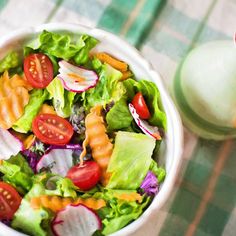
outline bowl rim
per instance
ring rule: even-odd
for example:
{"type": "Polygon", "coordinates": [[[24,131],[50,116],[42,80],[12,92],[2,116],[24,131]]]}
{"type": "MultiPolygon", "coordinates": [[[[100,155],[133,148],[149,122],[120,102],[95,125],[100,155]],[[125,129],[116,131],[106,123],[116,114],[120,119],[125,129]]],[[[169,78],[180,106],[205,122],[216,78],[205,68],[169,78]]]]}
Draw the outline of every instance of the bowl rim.
{"type": "MultiPolygon", "coordinates": [[[[124,47],[128,50],[130,54],[134,56],[135,60],[141,63],[150,76],[148,79],[152,80],[156,85],[160,92],[163,105],[165,112],[168,113],[167,129],[167,133],[171,134],[175,134],[174,137],[166,136],[172,140],[167,140],[173,145],[172,150],[169,150],[171,157],[172,155],[173,160],[172,164],[159,193],[153,200],[149,206],[138,219],[137,219],[118,231],[111,234],[113,236],[117,236],[128,235],[133,233],[141,227],[139,226],[147,223],[149,218],[157,216],[158,211],[163,207],[172,192],[177,176],[179,172],[183,157],[182,155],[183,151],[183,128],[180,116],[174,104],[164,86],[159,73],[155,71],[150,63],[143,57],[139,51],[124,40],[118,36],[104,30],[96,28],[93,28],[79,24],[69,23],[48,23],[33,27],[22,28],[9,33],[0,38],[0,48],[4,48],[5,45],[11,41],[13,42],[29,35],[39,34],[43,30],[54,31],[58,31],[62,30],[80,33],[85,33],[98,38],[109,37],[109,40],[115,42],[117,47],[124,47]],[[169,126],[173,129],[168,131],[169,126]]],[[[26,235],[15,230],[7,226],[0,222],[0,228],[6,231],[9,236],[21,236],[26,235]]]]}

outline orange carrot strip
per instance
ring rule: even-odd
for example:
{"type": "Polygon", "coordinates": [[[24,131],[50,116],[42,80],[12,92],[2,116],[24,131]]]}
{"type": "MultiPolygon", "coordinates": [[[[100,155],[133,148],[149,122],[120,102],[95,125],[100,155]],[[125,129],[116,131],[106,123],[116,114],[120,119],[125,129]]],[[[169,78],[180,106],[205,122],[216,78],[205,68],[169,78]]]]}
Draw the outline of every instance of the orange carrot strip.
{"type": "Polygon", "coordinates": [[[106,53],[100,52],[102,53],[98,53],[94,55],[100,60],[100,61],[104,63],[104,62],[110,65],[116,69],[122,72],[123,72],[127,71],[128,67],[128,63],[127,65],[126,63],[119,60],[113,57],[106,53]]]}
{"type": "Polygon", "coordinates": [[[126,71],[121,74],[123,74],[120,80],[121,81],[125,80],[133,76],[132,72],[130,71],[126,71]]]}
{"type": "Polygon", "coordinates": [[[76,198],[78,199],[74,200],[71,198],[63,198],[59,196],[54,196],[44,195],[40,195],[42,196],[32,198],[30,201],[30,204],[33,209],[39,209],[40,207],[44,207],[49,209],[53,211],[53,212],[57,212],[64,208],[65,207],[70,204],[78,204],[80,203],[85,205],[86,206],[95,210],[97,210],[105,206],[106,206],[106,202],[102,199],[89,198],[85,199],[81,198],[76,198]]]}
{"type": "Polygon", "coordinates": [[[116,197],[121,200],[130,201],[138,201],[140,204],[142,201],[142,196],[140,194],[133,192],[135,193],[124,193],[118,194],[120,193],[115,194],[115,198],[116,197]]]}

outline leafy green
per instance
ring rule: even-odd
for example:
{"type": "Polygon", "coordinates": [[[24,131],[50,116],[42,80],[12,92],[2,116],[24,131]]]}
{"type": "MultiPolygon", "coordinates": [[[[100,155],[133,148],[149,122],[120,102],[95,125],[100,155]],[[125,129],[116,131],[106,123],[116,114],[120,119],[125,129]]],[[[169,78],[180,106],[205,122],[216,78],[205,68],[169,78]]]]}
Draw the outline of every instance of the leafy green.
{"type": "Polygon", "coordinates": [[[20,62],[18,54],[15,52],[11,52],[9,53],[1,60],[0,61],[0,73],[1,73],[5,71],[16,67],[20,65],[20,62]]]}
{"type": "Polygon", "coordinates": [[[162,167],[158,167],[157,163],[153,160],[152,161],[152,162],[150,166],[150,171],[152,171],[156,176],[158,180],[158,183],[160,183],[164,181],[166,174],[165,168],[164,170],[162,167]]]}
{"type": "Polygon", "coordinates": [[[26,106],[24,110],[24,114],[19,118],[13,126],[12,128],[17,131],[22,133],[26,133],[31,130],[32,121],[39,111],[43,103],[47,98],[48,100],[48,93],[46,90],[34,89],[31,93],[29,102],[26,106]]]}
{"type": "Polygon", "coordinates": [[[115,143],[113,151],[108,167],[107,171],[111,173],[111,177],[107,186],[107,188],[118,189],[137,189],[140,185],[142,181],[145,177],[149,169],[152,160],[151,156],[155,145],[155,140],[143,134],[132,133],[120,131],[116,134],[115,143]]]}
{"type": "Polygon", "coordinates": [[[61,82],[58,78],[54,78],[50,84],[46,88],[50,95],[53,99],[53,104],[56,111],[58,115],[65,118],[70,116],[72,108],[74,98],[76,93],[65,90],[61,82]]]}
{"type": "Polygon", "coordinates": [[[7,182],[14,186],[20,193],[24,194],[28,191],[29,191],[32,185],[32,180],[33,172],[31,168],[29,166],[27,162],[24,158],[24,157],[19,154],[17,156],[13,156],[8,160],[3,160],[2,164],[0,166],[0,172],[5,175],[2,177],[3,181],[7,182]]]}
{"type": "Polygon", "coordinates": [[[125,89],[123,85],[119,80],[122,76],[122,73],[114,68],[107,64],[102,64],[100,68],[97,70],[101,71],[99,73],[99,81],[95,87],[86,91],[82,94],[82,98],[84,101],[84,106],[88,109],[96,105],[101,105],[105,106],[107,104],[112,101],[116,102],[117,101],[122,97],[125,92],[125,89]]]}
{"type": "Polygon", "coordinates": [[[131,115],[127,105],[127,103],[125,99],[121,98],[120,100],[115,103],[115,104],[107,114],[106,116],[106,120],[108,125],[107,127],[109,131],[116,130],[118,130],[130,127],[131,123],[133,119],[132,115],[131,115]]]}
{"type": "Polygon", "coordinates": [[[76,38],[69,34],[60,34],[49,32],[45,30],[40,34],[39,39],[39,44],[37,48],[40,51],[49,55],[53,56],[57,58],[61,58],[67,60],[72,60],[77,64],[82,65],[80,64],[84,64],[88,61],[89,57],[89,51],[99,42],[94,38],[92,37],[87,35],[83,35],[79,37],[77,34],[76,38]]]}
{"type": "Polygon", "coordinates": [[[102,221],[104,227],[101,234],[108,235],[122,228],[132,221],[138,218],[142,213],[144,209],[148,204],[150,202],[150,198],[146,196],[140,204],[136,201],[127,201],[121,200],[116,198],[116,193],[120,193],[122,192],[128,194],[131,192],[135,192],[137,191],[117,190],[108,190],[107,192],[103,193],[102,197],[106,200],[107,204],[106,207],[102,208],[98,211],[99,216],[101,217],[102,221]]]}
{"type": "Polygon", "coordinates": [[[78,188],[73,185],[70,179],[64,178],[60,176],[55,175],[46,173],[35,175],[33,179],[34,184],[28,193],[24,198],[21,203],[20,207],[15,214],[12,224],[12,227],[21,230],[25,233],[36,236],[46,236],[50,230],[50,223],[53,216],[50,212],[44,208],[34,209],[30,206],[30,201],[33,197],[37,197],[43,195],[55,195],[63,197],[70,197],[75,198],[77,194],[75,190],[78,188]]]}
{"type": "Polygon", "coordinates": [[[73,184],[73,183],[70,179],[62,177],[61,176],[50,173],[42,172],[41,174],[37,174],[33,179],[34,184],[38,183],[42,184],[43,187],[44,185],[44,191],[46,195],[56,195],[64,197],[70,197],[75,198],[77,195],[76,191],[79,189],[73,184]]]}
{"type": "Polygon", "coordinates": [[[35,236],[44,236],[48,235],[47,232],[50,229],[49,224],[52,217],[52,215],[50,212],[43,208],[35,209],[32,208],[30,204],[30,200],[34,197],[40,196],[45,194],[45,190],[44,186],[40,183],[36,183],[24,198],[21,203],[20,207],[19,208],[15,214],[11,225],[13,228],[18,229],[24,232],[25,233],[35,236]]]}
{"type": "Polygon", "coordinates": [[[161,99],[160,97],[160,93],[155,83],[148,81],[144,80],[136,81],[132,79],[128,79],[123,82],[127,92],[126,95],[129,102],[132,101],[132,100],[134,96],[137,92],[141,92],[144,97],[149,109],[151,114],[151,118],[148,121],[151,125],[158,126],[163,128],[166,129],[166,116],[162,109],[161,99]]]}

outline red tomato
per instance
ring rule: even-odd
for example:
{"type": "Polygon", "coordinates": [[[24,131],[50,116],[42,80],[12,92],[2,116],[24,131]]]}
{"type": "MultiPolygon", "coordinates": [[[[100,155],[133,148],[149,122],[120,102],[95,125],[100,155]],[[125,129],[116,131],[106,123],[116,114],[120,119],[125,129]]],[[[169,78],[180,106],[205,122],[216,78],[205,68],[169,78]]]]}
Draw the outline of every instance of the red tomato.
{"type": "Polygon", "coordinates": [[[73,183],[82,190],[88,190],[94,187],[98,182],[101,176],[101,171],[99,165],[94,161],[85,161],[81,167],[79,163],[78,165],[72,167],[68,172],[66,177],[67,177],[72,180],[73,183]]]}
{"type": "Polygon", "coordinates": [[[51,61],[47,55],[40,53],[34,53],[36,54],[31,54],[27,56],[24,60],[24,72],[27,80],[33,87],[38,88],[45,88],[53,79],[53,66],[51,61]]]}
{"type": "Polygon", "coordinates": [[[144,99],[143,94],[142,96],[141,92],[138,92],[134,97],[132,101],[132,103],[134,107],[135,108],[137,113],[140,117],[142,119],[149,119],[151,115],[150,114],[149,110],[144,99]]]}
{"type": "Polygon", "coordinates": [[[7,219],[5,220],[9,220],[12,219],[16,211],[19,207],[22,199],[16,190],[11,185],[4,182],[0,182],[0,220],[7,219]]]}
{"type": "Polygon", "coordinates": [[[61,145],[67,144],[70,140],[73,134],[73,128],[70,123],[66,120],[65,119],[53,114],[39,114],[38,116],[34,118],[32,125],[32,129],[37,138],[39,139],[46,144],[61,145]]]}

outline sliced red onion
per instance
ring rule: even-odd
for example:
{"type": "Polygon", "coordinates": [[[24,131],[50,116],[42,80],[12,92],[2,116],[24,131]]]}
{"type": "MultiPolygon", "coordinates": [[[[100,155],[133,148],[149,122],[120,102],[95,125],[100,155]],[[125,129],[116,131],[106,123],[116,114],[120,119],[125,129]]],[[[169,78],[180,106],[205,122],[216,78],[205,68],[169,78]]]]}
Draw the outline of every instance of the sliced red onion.
{"type": "Polygon", "coordinates": [[[57,77],[62,81],[64,88],[70,91],[80,93],[85,91],[95,86],[98,81],[98,76],[95,71],[91,70],[90,70],[76,66],[69,63],[64,60],[63,60],[59,62],[60,69],[59,67],[59,74],[57,77]]]}
{"type": "Polygon", "coordinates": [[[23,143],[17,138],[14,136],[7,130],[0,128],[0,160],[6,160],[13,156],[17,155],[18,153],[24,149],[23,143]]]}
{"type": "Polygon", "coordinates": [[[52,230],[55,236],[63,236],[67,235],[74,236],[91,236],[97,230],[101,229],[102,225],[101,221],[99,217],[94,211],[87,207],[82,204],[74,205],[71,205],[73,204],[67,206],[62,210],[57,213],[53,221],[52,222],[52,230]]]}
{"type": "Polygon", "coordinates": [[[73,159],[72,155],[73,151],[70,149],[53,149],[43,156],[41,158],[37,164],[36,168],[37,172],[40,172],[40,170],[49,168],[52,173],[57,174],[58,174],[64,177],[67,173],[69,169],[73,166],[73,159]]]}
{"type": "Polygon", "coordinates": [[[158,128],[153,126],[149,125],[147,121],[140,119],[138,114],[137,114],[136,110],[132,104],[130,102],[129,104],[129,108],[130,112],[136,123],[143,132],[147,135],[158,140],[160,140],[162,139],[159,131],[158,128]]]}

